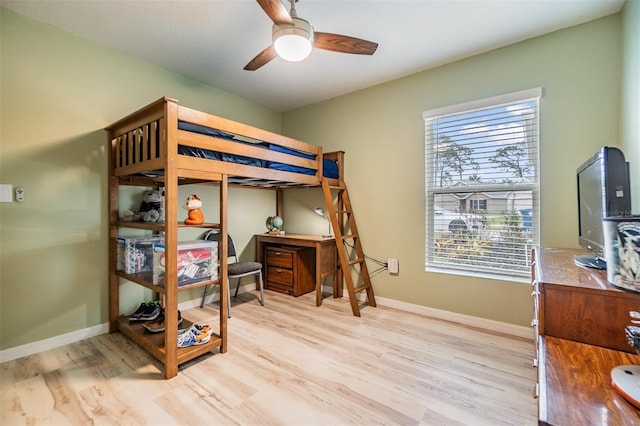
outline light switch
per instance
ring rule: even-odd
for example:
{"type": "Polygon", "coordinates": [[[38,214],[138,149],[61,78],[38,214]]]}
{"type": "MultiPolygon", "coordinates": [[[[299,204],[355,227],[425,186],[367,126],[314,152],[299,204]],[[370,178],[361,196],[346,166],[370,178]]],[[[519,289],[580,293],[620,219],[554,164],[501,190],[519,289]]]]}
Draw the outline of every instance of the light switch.
{"type": "Polygon", "coordinates": [[[9,184],[0,184],[0,202],[12,202],[13,200],[13,185],[9,184]]]}

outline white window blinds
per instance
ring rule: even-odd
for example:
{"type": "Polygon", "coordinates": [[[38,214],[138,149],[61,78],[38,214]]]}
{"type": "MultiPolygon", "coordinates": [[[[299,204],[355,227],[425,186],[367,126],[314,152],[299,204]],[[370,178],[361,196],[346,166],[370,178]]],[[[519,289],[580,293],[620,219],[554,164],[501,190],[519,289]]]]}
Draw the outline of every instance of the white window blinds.
{"type": "Polygon", "coordinates": [[[530,270],[530,249],[539,242],[538,217],[538,160],[539,142],[538,119],[541,88],[529,90],[428,111],[423,114],[425,123],[425,265],[427,269],[435,268],[467,273],[519,277],[529,276],[530,270]]]}

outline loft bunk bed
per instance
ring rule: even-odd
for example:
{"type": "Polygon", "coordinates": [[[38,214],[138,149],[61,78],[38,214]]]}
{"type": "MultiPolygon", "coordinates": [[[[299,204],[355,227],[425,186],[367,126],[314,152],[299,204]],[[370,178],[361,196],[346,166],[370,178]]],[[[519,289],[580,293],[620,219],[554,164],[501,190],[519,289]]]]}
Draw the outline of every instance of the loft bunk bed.
{"type": "MultiPolygon", "coordinates": [[[[281,190],[285,188],[310,187],[323,187],[328,204],[331,200],[329,188],[344,188],[343,152],[323,153],[322,148],[304,142],[179,105],[178,100],[163,97],[107,127],[109,142],[109,306],[110,332],[120,331],[164,364],[164,378],[175,377],[180,364],[216,349],[221,353],[227,352],[227,304],[220,303],[219,326],[208,343],[181,348],[177,347],[178,325],[178,291],[227,282],[227,226],[228,186],[233,185],[273,189],[278,190],[277,203],[277,214],[282,215],[281,190]],[[219,186],[219,223],[203,223],[195,227],[220,229],[221,237],[218,249],[219,275],[217,279],[181,286],[177,284],[178,230],[187,226],[180,221],[177,207],[183,203],[178,198],[178,186],[185,184],[213,184],[219,186]],[[164,234],[166,278],[164,286],[154,285],[149,273],[128,274],[117,270],[117,239],[122,228],[136,228],[164,234]],[[165,332],[151,335],[119,311],[119,286],[122,278],[157,292],[164,301],[165,313],[165,332]],[[124,222],[119,220],[118,197],[121,184],[165,189],[165,219],[163,223],[124,222]]],[[[338,242],[343,222],[338,220],[334,209],[331,220],[338,242]]],[[[342,269],[347,265],[346,255],[338,243],[342,269]]],[[[220,300],[226,300],[228,289],[226,285],[220,285],[220,300]]],[[[373,294],[369,283],[368,291],[370,304],[373,294]]],[[[182,328],[188,327],[189,323],[183,322],[182,328]]],[[[356,298],[352,296],[352,308],[356,298]]]]}

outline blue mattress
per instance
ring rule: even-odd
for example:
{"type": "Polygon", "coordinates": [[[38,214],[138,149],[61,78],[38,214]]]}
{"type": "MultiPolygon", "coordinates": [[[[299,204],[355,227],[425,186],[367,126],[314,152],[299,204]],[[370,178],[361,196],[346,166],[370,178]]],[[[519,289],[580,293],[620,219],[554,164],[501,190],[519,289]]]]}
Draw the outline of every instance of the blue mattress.
{"type": "MultiPolygon", "coordinates": [[[[218,152],[210,150],[179,145],[178,150],[178,154],[202,158],[272,169],[281,171],[312,175],[316,173],[313,169],[285,164],[232,154],[218,152]]],[[[215,137],[270,150],[309,159],[315,159],[315,155],[304,153],[274,144],[263,142],[251,143],[236,139],[233,134],[215,129],[186,122],[179,121],[178,128],[182,130],[215,137]]],[[[329,178],[339,178],[338,164],[334,161],[325,159],[323,161],[323,176],[329,178]]]]}

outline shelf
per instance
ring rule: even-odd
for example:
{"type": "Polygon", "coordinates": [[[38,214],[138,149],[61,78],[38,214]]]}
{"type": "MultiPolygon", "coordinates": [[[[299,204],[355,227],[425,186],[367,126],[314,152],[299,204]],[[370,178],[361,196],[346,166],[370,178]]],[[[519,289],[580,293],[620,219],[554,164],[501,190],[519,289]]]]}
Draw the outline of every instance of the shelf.
{"type": "MultiPolygon", "coordinates": [[[[165,231],[166,225],[165,223],[137,222],[118,221],[115,225],[116,227],[129,228],[142,229],[154,231],[161,232],[165,231]]],[[[178,228],[196,228],[219,229],[221,224],[217,223],[208,223],[206,222],[200,225],[187,225],[182,222],[177,222],[178,228]]]]}
{"type": "MultiPolygon", "coordinates": [[[[122,316],[118,318],[117,325],[117,329],[164,364],[165,362],[165,336],[164,332],[156,333],[150,333],[142,326],[143,322],[139,322],[129,323],[129,316],[122,316]]],[[[201,345],[196,345],[189,347],[177,349],[177,363],[181,364],[213,350],[221,346],[222,340],[219,335],[214,333],[211,337],[210,341],[201,345]]],[[[185,319],[179,329],[187,329],[194,323],[185,319]]],[[[215,324],[210,325],[215,327],[215,324]]]]}
{"type": "MultiPolygon", "coordinates": [[[[165,287],[153,284],[152,272],[144,272],[133,274],[127,274],[117,270],[116,275],[122,278],[140,285],[164,295],[166,291],[165,287]]],[[[217,279],[215,280],[207,280],[189,284],[178,286],[178,291],[188,290],[189,289],[198,288],[213,284],[219,284],[221,280],[217,279]]]]}

